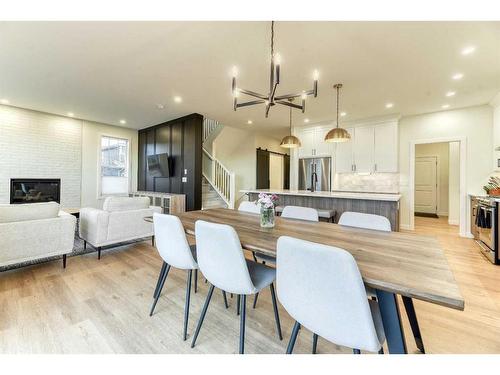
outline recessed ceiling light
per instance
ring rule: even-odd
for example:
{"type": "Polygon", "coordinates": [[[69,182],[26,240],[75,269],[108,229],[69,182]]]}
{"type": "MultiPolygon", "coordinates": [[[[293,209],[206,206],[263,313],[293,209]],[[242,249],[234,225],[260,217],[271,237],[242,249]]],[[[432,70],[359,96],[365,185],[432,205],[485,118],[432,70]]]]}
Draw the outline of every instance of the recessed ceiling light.
{"type": "Polygon", "coordinates": [[[446,97],[450,97],[455,96],[456,92],[454,91],[450,91],[445,94],[446,97]]]}
{"type": "Polygon", "coordinates": [[[457,73],[453,75],[452,78],[454,80],[459,80],[463,78],[464,76],[465,75],[461,73],[457,73]]]}
{"type": "Polygon", "coordinates": [[[120,124],[126,124],[126,120],[122,119],[118,122],[120,122],[120,124]]]}
{"type": "Polygon", "coordinates": [[[445,104],[444,105],[443,104],[441,108],[443,109],[446,109],[450,107],[450,105],[449,104],[445,104]]]}
{"type": "Polygon", "coordinates": [[[304,123],[309,123],[310,120],[307,118],[305,118],[304,121],[304,123]]]}
{"type": "Polygon", "coordinates": [[[392,103],[388,103],[385,105],[385,109],[386,107],[388,109],[393,107],[395,105],[392,103]]]}
{"type": "Polygon", "coordinates": [[[348,114],[345,112],[341,112],[340,115],[342,117],[344,117],[348,114]]]}
{"type": "Polygon", "coordinates": [[[165,105],[163,104],[156,104],[156,108],[159,109],[164,109],[165,107],[165,105]]]}
{"type": "Polygon", "coordinates": [[[473,53],[475,51],[476,47],[474,46],[469,46],[461,50],[462,55],[469,55],[473,53]]]}
{"type": "Polygon", "coordinates": [[[74,113],[73,112],[69,112],[68,111],[67,116],[72,117],[74,117],[74,113]]]}
{"type": "Polygon", "coordinates": [[[174,102],[179,103],[183,102],[182,101],[182,98],[179,96],[174,96],[174,99],[173,97],[174,102]]]}
{"type": "Polygon", "coordinates": [[[247,123],[247,124],[251,125],[249,124],[253,124],[253,121],[252,120],[248,120],[247,123]]]}
{"type": "Polygon", "coordinates": [[[10,103],[9,100],[5,99],[1,99],[0,102],[2,104],[9,104],[10,103]]]}

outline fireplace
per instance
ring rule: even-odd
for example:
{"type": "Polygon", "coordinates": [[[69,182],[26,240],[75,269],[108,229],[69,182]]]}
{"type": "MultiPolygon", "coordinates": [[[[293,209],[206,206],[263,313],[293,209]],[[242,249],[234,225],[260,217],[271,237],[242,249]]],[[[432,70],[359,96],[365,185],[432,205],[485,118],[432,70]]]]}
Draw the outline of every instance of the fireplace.
{"type": "Polygon", "coordinates": [[[10,188],[10,203],[13,204],[36,203],[54,201],[60,204],[60,179],[11,179],[10,188]]]}

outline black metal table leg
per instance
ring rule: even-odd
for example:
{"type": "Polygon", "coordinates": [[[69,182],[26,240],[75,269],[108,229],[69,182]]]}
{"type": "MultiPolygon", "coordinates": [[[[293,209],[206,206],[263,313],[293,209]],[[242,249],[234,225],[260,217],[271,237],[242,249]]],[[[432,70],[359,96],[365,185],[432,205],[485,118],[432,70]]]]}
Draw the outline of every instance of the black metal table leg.
{"type": "Polygon", "coordinates": [[[189,312],[190,296],[191,290],[192,270],[189,270],[187,279],[186,296],[185,304],[184,321],[183,340],[186,341],[187,339],[187,328],[188,326],[189,312]]]}
{"type": "Polygon", "coordinates": [[[413,301],[410,297],[402,296],[403,303],[407,314],[412,331],[417,347],[421,352],[425,354],[425,350],[420,330],[414,306],[413,301]]]}
{"type": "Polygon", "coordinates": [[[404,335],[403,329],[399,312],[397,298],[395,294],[380,290],[376,291],[384,329],[389,351],[392,354],[407,354],[407,350],[404,335]]]}

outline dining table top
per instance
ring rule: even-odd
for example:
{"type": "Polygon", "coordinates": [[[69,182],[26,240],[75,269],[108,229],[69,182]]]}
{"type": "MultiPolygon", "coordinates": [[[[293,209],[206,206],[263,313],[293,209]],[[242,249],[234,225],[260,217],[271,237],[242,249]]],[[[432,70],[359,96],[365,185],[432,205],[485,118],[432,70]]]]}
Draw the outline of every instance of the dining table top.
{"type": "Polygon", "coordinates": [[[200,220],[229,225],[235,229],[240,239],[242,248],[275,257],[278,237],[287,236],[341,248],[351,253],[356,260],[365,284],[373,288],[459,310],[464,310],[464,300],[440,244],[435,237],[418,235],[410,233],[376,231],[323,222],[313,222],[275,217],[275,228],[261,228],[259,215],[228,209],[219,208],[206,210],[192,211],[178,214],[187,234],[194,235],[195,221],[200,220]]]}

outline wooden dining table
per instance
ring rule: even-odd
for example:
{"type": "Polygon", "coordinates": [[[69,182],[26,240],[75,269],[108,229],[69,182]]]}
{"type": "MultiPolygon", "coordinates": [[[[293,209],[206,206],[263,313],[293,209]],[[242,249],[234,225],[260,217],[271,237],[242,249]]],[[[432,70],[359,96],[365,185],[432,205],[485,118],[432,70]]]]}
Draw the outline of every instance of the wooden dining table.
{"type": "MultiPolygon", "coordinates": [[[[217,209],[185,212],[178,215],[188,235],[195,235],[195,222],[199,220],[230,225],[235,229],[240,239],[242,248],[254,252],[275,256],[278,237],[288,236],[344,249],[351,253],[357,262],[365,285],[376,290],[389,352],[403,354],[407,352],[397,295],[402,296],[406,311],[413,310],[413,299],[420,300],[458,310],[464,310],[464,300],[441,247],[436,238],[408,233],[375,231],[322,222],[311,222],[275,217],[275,228],[260,228],[260,215],[241,212],[235,210],[217,209]]],[[[418,327],[410,324],[418,346],[423,352],[423,344],[418,327]]]]}

